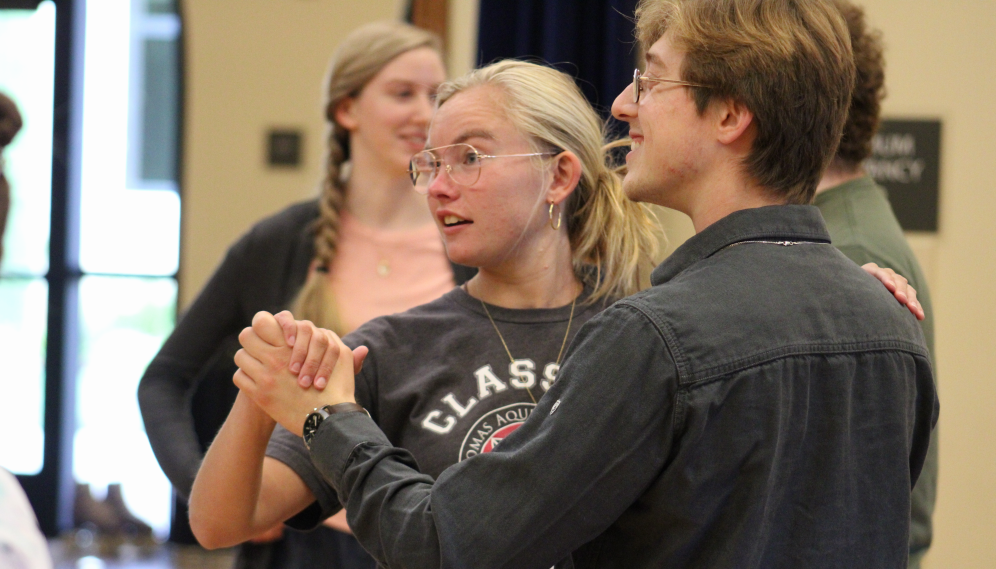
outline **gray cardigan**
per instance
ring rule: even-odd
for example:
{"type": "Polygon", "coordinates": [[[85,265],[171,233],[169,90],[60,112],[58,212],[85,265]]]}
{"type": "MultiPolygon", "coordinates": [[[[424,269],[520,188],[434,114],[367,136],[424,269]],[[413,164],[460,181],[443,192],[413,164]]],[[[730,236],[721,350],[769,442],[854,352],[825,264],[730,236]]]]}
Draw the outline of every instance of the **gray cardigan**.
{"type": "MultiPolygon", "coordinates": [[[[313,225],[320,214],[315,200],[293,205],[255,225],[229,249],[223,261],[149,365],[139,384],[138,398],[147,434],[156,457],[168,478],[181,495],[188,496],[205,450],[226,418],[237,393],[231,377],[237,369],[232,359],[239,347],[237,336],[250,323],[255,312],[264,310],[274,313],[287,308],[305,281],[313,253],[313,225]]],[[[455,281],[460,284],[474,274],[474,269],[453,265],[455,281]]]]}

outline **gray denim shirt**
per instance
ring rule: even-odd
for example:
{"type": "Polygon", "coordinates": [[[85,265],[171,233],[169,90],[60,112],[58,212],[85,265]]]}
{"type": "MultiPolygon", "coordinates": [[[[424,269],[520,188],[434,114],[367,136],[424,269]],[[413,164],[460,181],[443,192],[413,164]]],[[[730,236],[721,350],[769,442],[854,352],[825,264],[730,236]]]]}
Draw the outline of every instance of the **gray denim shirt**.
{"type": "Polygon", "coordinates": [[[919,474],[938,407],[927,351],[916,321],[880,284],[832,247],[818,210],[810,206],[775,206],[735,212],[691,238],[653,273],[653,288],[618,302],[588,322],[574,340],[556,382],[526,422],[495,450],[448,467],[436,480],[419,472],[409,452],[391,446],[372,420],[359,413],[333,415],[317,432],[310,456],[337,491],[356,536],[380,563],[389,567],[547,568],[572,552],[576,567],[904,567],[906,562],[911,487],[919,474]]]}

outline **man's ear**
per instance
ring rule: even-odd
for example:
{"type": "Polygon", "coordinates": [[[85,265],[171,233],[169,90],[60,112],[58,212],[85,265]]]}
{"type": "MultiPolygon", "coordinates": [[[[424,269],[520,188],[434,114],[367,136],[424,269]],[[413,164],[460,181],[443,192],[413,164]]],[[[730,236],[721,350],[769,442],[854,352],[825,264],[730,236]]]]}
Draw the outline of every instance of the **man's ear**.
{"type": "Polygon", "coordinates": [[[714,102],[714,110],[716,114],[717,138],[720,143],[728,145],[752,144],[754,128],[753,113],[741,102],[731,99],[722,99],[714,102]]]}
{"type": "Polygon", "coordinates": [[[581,177],[582,169],[580,160],[572,151],[564,151],[553,157],[552,172],[553,178],[549,187],[546,200],[548,203],[559,204],[563,201],[574,191],[581,177]]]}
{"type": "Polygon", "coordinates": [[[357,128],[358,122],[355,116],[355,108],[356,100],[353,96],[348,96],[337,103],[334,109],[334,116],[335,122],[344,128],[348,131],[352,131],[357,128]]]}

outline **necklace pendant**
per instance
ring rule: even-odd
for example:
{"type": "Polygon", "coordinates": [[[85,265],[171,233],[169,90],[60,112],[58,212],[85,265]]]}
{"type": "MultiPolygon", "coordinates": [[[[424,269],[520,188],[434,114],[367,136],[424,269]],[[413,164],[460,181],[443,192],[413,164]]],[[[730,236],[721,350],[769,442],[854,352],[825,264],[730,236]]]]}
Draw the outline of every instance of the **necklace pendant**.
{"type": "Polygon", "coordinates": [[[383,258],[378,262],[376,269],[378,276],[385,278],[389,275],[391,271],[389,259],[383,258]]]}

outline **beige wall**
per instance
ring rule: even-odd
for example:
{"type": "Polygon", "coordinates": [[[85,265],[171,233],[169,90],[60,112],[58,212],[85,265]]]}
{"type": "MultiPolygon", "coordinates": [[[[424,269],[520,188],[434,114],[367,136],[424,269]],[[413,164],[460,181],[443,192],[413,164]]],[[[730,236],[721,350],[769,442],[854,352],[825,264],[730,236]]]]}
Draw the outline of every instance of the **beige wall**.
{"type": "Polygon", "coordinates": [[[992,330],[996,315],[993,278],[996,273],[996,226],[991,218],[996,210],[996,189],[992,174],[996,159],[991,133],[996,132],[996,117],[991,108],[996,96],[996,43],[992,42],[996,24],[996,3],[971,0],[928,1],[924,0],[864,0],[869,20],[883,31],[886,44],[888,98],[882,111],[889,117],[934,117],[942,119],[940,230],[936,236],[914,235],[911,239],[928,273],[936,316],[936,354],[941,402],[939,495],[936,516],[936,541],[927,561],[928,568],[996,568],[996,380],[996,344],[992,330]]]}
{"type": "Polygon", "coordinates": [[[471,0],[448,0],[448,11],[447,49],[448,53],[447,62],[451,76],[459,76],[472,70],[478,64],[477,49],[478,15],[479,7],[478,2],[471,0]]]}
{"type": "MultiPolygon", "coordinates": [[[[943,120],[940,222],[939,234],[909,236],[930,280],[936,313],[937,357],[942,408],[940,484],[935,545],[927,560],[928,568],[988,568],[996,566],[996,385],[996,343],[990,330],[996,319],[993,278],[996,273],[996,194],[991,173],[996,157],[989,133],[996,132],[996,74],[992,70],[996,52],[992,38],[996,25],[996,3],[977,0],[865,0],[870,21],[884,31],[887,47],[889,96],[883,112],[890,117],[929,117],[943,120]]],[[[231,242],[258,218],[313,194],[320,170],[323,129],[319,107],[321,81],[330,52],[345,32],[365,21],[398,16],[402,2],[395,0],[336,1],[332,0],[221,0],[184,3],[188,53],[184,166],[184,222],[181,293],[184,304],[194,297],[231,242]],[[304,166],[293,171],[269,170],[263,164],[263,136],[267,126],[298,126],[306,131],[304,166]]],[[[453,73],[462,73],[476,63],[476,2],[450,0],[449,64],[453,73]]],[[[683,215],[667,211],[662,216],[673,249],[692,233],[683,215]]]]}

